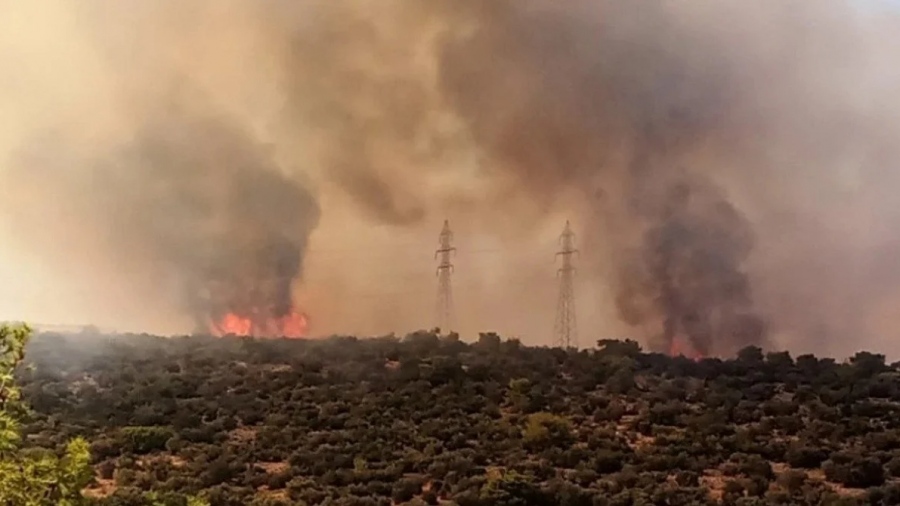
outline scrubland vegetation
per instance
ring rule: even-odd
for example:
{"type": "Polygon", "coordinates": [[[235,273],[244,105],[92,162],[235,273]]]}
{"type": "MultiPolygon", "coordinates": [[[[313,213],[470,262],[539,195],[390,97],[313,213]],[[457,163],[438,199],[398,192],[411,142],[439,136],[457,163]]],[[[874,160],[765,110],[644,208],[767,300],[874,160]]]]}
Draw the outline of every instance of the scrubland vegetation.
{"type": "Polygon", "coordinates": [[[89,441],[91,476],[82,486],[86,503],[104,505],[186,504],[190,495],[215,505],[507,505],[900,504],[900,367],[873,353],[859,353],[846,362],[745,348],[735,359],[695,361],[642,352],[635,342],[603,341],[592,350],[572,351],[531,347],[487,333],[469,345],[455,337],[422,332],[404,338],[300,340],[259,340],[227,338],[77,335],[40,335],[32,340],[17,378],[30,411],[21,415],[22,451],[62,450],[76,441],[89,441]]]}

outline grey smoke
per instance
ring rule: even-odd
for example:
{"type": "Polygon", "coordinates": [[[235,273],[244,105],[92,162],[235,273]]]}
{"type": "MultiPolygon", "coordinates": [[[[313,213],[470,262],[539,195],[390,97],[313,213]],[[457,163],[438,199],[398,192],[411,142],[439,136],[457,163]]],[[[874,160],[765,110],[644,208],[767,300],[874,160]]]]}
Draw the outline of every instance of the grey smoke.
{"type": "MultiPolygon", "coordinates": [[[[726,353],[743,344],[777,342],[795,347],[846,351],[850,335],[865,335],[868,343],[898,328],[885,316],[900,300],[900,237],[890,226],[900,215],[895,199],[900,113],[893,96],[898,84],[896,16],[872,14],[847,2],[794,0],[643,2],[620,0],[501,0],[369,1],[336,0],[253,4],[200,2],[187,9],[176,2],[161,2],[143,11],[89,9],[78,14],[96,25],[123,27],[97,44],[107,49],[119,45],[142,57],[125,95],[142,99],[151,111],[157,99],[142,86],[178,76],[222,100],[246,133],[264,130],[281,158],[295,162],[326,191],[339,190],[366,220],[410,229],[454,215],[478,220],[480,230],[510,239],[528,237],[533,226],[561,209],[578,210],[586,270],[604,274],[593,282],[614,292],[620,319],[646,340],[684,336],[709,353],[726,353]],[[685,200],[674,206],[670,196],[683,190],[685,200]]],[[[136,113],[125,129],[140,132],[145,113],[136,113]]],[[[316,222],[311,219],[296,227],[307,235],[316,222]]],[[[133,62],[119,54],[121,73],[133,62]]],[[[505,293],[514,307],[519,293],[505,293]]]]}
{"type": "Polygon", "coordinates": [[[228,313],[263,320],[282,317],[294,309],[292,287],[300,281],[307,242],[319,218],[318,204],[309,189],[277,165],[266,148],[227,116],[191,107],[161,106],[132,133],[131,139],[99,158],[83,159],[71,158],[60,160],[59,143],[41,143],[22,153],[16,169],[6,174],[15,184],[39,193],[42,185],[61,185],[67,201],[57,203],[61,212],[79,215],[82,227],[102,230],[108,248],[114,248],[119,256],[138,258],[138,266],[154,270],[159,275],[157,293],[165,290],[194,321],[196,331],[209,332],[211,323],[228,313]],[[41,155],[44,149],[58,150],[49,157],[41,155]]]}
{"type": "Polygon", "coordinates": [[[495,190],[483,212],[521,213],[523,203],[539,210],[554,206],[562,192],[581,191],[590,211],[579,219],[595,247],[606,252],[593,260],[613,263],[607,280],[620,300],[621,316],[649,338],[683,334],[704,352],[726,353],[746,344],[765,344],[770,330],[799,343],[822,342],[821,326],[846,334],[873,324],[865,311],[850,308],[864,300],[868,310],[897,292],[892,260],[874,261],[896,246],[870,244],[873,237],[861,237],[871,220],[896,216],[898,208],[880,187],[898,180],[887,168],[899,159],[887,132],[897,132],[900,117],[888,90],[900,80],[886,69],[896,46],[896,18],[871,18],[868,12],[843,2],[762,1],[758,2],[667,2],[503,0],[499,1],[393,2],[375,12],[356,2],[316,4],[317,25],[292,32],[287,94],[300,118],[313,103],[326,138],[335,140],[322,161],[372,214],[401,222],[452,207],[454,200],[437,203],[429,192],[406,193],[407,184],[448,171],[448,153],[461,142],[475,154],[485,185],[495,190]],[[666,209],[667,196],[683,186],[691,199],[691,211],[666,209]],[[455,129],[440,120],[453,117],[455,129]]]}

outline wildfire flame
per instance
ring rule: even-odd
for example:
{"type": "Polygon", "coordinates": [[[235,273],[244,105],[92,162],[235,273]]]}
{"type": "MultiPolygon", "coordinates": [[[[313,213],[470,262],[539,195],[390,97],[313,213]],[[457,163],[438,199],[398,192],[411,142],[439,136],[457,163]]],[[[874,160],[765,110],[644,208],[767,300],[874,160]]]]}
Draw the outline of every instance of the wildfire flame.
{"type": "Polygon", "coordinates": [[[293,309],[286,314],[279,317],[259,316],[259,311],[248,315],[243,315],[232,312],[228,313],[210,325],[211,334],[220,337],[229,335],[270,338],[301,338],[307,336],[308,326],[308,315],[293,309]]]}
{"type": "Polygon", "coordinates": [[[703,353],[696,350],[686,339],[676,336],[671,341],[669,349],[669,355],[673,357],[683,356],[684,357],[696,361],[702,360],[704,357],[703,353]]]}

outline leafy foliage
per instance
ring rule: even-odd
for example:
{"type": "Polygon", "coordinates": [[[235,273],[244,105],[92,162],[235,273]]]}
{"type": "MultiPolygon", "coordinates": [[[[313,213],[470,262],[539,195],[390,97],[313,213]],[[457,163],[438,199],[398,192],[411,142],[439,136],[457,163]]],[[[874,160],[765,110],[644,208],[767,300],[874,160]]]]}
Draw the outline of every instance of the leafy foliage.
{"type": "Polygon", "coordinates": [[[731,360],[705,359],[698,362],[643,352],[636,342],[602,341],[596,349],[578,351],[530,347],[486,333],[470,345],[453,336],[421,332],[402,338],[361,339],[338,337],[319,341],[189,337],[165,339],[148,336],[41,335],[28,346],[33,369],[19,369],[23,396],[35,410],[23,427],[26,446],[55,448],[74,436],[89,437],[95,477],[86,492],[97,505],[186,505],[190,494],[202,493],[210,505],[379,505],[402,504],[492,505],[745,504],[898,504],[900,497],[900,371],[879,355],[862,352],[846,362],[748,348],[731,360]]]}
{"type": "MultiPolygon", "coordinates": [[[[61,454],[35,446],[22,448],[19,418],[28,414],[16,381],[15,372],[25,357],[25,348],[31,336],[31,330],[26,326],[16,327],[0,326],[0,504],[20,506],[70,506],[87,505],[93,501],[83,496],[82,491],[94,478],[94,473],[90,465],[91,456],[90,447],[85,439],[77,436],[65,444],[61,454]]],[[[161,448],[172,435],[157,428],[127,427],[121,431],[132,444],[126,448],[132,451],[151,451],[161,448]]],[[[162,497],[152,492],[143,495],[140,499],[152,506],[208,506],[207,502],[197,497],[187,496],[162,497]]]]}
{"type": "Polygon", "coordinates": [[[47,505],[72,506],[84,503],[80,491],[92,478],[89,462],[90,458],[88,444],[83,438],[76,438],[67,444],[60,457],[50,451],[23,450],[18,446],[21,442],[17,417],[25,408],[20,401],[20,392],[15,381],[14,372],[24,357],[24,350],[30,335],[30,329],[26,326],[14,328],[0,325],[0,503],[23,506],[42,506],[47,505]]]}

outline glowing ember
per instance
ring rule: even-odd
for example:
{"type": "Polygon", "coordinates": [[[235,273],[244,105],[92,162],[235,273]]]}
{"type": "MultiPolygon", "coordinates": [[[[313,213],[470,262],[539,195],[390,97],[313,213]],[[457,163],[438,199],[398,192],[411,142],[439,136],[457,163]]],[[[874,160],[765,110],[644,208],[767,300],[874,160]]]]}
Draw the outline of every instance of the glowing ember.
{"type": "Polygon", "coordinates": [[[669,353],[670,356],[675,357],[682,356],[697,361],[701,360],[705,357],[701,352],[697,351],[687,340],[676,336],[672,340],[670,344],[669,353]]]}
{"type": "Polygon", "coordinates": [[[275,338],[301,338],[306,336],[308,328],[308,316],[301,312],[293,309],[281,317],[270,317],[260,312],[256,311],[248,315],[241,315],[234,313],[228,313],[218,321],[211,324],[211,333],[216,336],[234,335],[239,336],[275,338]]]}

